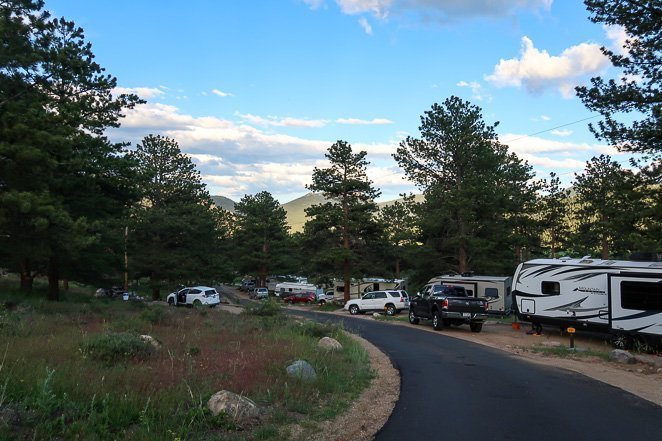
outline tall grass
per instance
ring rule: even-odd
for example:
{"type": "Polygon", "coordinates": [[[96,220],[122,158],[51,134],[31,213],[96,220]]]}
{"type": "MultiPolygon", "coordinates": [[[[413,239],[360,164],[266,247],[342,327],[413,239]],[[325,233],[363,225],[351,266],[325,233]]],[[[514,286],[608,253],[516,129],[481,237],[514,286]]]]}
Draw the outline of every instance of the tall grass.
{"type": "Polygon", "coordinates": [[[336,326],[297,322],[282,316],[279,305],[268,305],[257,311],[237,316],[216,310],[171,307],[93,298],[93,290],[81,288],[79,292],[67,294],[64,301],[54,303],[43,300],[45,292],[27,295],[0,287],[0,406],[16,413],[21,418],[0,425],[0,439],[83,439],[100,440],[121,439],[144,440],[206,439],[221,434],[223,439],[286,439],[282,427],[293,421],[317,421],[337,415],[366,387],[372,377],[367,355],[357,343],[336,326]],[[225,416],[213,417],[206,408],[206,402],[212,394],[224,388],[251,398],[265,409],[264,418],[246,427],[239,427],[225,416]],[[317,381],[308,383],[288,377],[285,368],[296,359],[306,359],[317,371],[317,381]],[[343,344],[343,351],[322,351],[317,346],[319,337],[332,336],[343,344]],[[149,334],[160,343],[159,349],[153,349],[138,338],[139,334],[149,334]]]}

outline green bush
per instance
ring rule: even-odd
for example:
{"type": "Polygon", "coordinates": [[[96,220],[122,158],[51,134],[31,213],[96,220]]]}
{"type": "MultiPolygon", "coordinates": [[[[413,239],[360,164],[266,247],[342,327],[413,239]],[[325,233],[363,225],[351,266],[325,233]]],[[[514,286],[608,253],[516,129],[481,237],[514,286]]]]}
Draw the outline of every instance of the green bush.
{"type": "Polygon", "coordinates": [[[135,334],[127,332],[121,332],[117,333],[108,333],[96,335],[81,344],[80,348],[81,352],[85,357],[111,364],[119,361],[135,359],[143,359],[149,356],[153,349],[151,345],[135,334]]]}
{"type": "Polygon", "coordinates": [[[245,308],[244,312],[249,315],[262,316],[276,316],[282,314],[281,304],[274,300],[269,299],[255,306],[245,308]]]}
{"type": "Polygon", "coordinates": [[[315,338],[330,337],[337,335],[341,328],[339,325],[330,323],[321,323],[310,321],[305,321],[299,324],[299,330],[302,335],[313,337],[315,338]]]}

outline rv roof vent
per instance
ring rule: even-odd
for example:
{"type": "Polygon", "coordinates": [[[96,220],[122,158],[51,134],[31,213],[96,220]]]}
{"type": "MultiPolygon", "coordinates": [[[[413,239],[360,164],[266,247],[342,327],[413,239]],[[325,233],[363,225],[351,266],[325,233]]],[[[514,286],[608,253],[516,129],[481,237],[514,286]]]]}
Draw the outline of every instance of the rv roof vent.
{"type": "Polygon", "coordinates": [[[586,258],[589,256],[586,256],[578,263],[583,264],[590,264],[594,262],[592,261],[594,260],[586,258]]]}
{"type": "Polygon", "coordinates": [[[650,264],[649,267],[654,268],[662,268],[662,262],[654,262],[650,264]]]}
{"type": "Polygon", "coordinates": [[[460,275],[463,277],[472,277],[474,276],[474,272],[465,272],[460,275]]]}
{"type": "Polygon", "coordinates": [[[604,265],[613,265],[617,262],[610,260],[608,260],[603,262],[604,265]]]}

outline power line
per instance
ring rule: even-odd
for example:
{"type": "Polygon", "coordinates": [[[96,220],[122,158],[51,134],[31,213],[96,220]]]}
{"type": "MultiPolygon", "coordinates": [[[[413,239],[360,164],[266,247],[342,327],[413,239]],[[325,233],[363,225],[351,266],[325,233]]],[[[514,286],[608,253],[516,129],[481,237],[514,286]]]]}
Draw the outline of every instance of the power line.
{"type": "Polygon", "coordinates": [[[512,142],[529,137],[544,133],[564,127],[576,124],[585,121],[599,117],[601,115],[594,115],[592,116],[575,121],[554,127],[544,130],[530,134],[521,136],[517,138],[507,141],[503,141],[504,143],[508,143],[512,142]]]}

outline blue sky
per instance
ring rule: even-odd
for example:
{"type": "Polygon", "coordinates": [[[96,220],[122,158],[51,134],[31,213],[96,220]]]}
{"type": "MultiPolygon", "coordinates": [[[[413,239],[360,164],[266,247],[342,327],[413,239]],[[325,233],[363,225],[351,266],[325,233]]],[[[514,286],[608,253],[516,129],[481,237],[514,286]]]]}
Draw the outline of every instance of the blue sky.
{"type": "Polygon", "coordinates": [[[137,143],[149,133],[172,137],[195,162],[210,193],[235,199],[267,189],[282,203],[304,195],[314,167],[326,167],[324,153],[338,138],[351,143],[354,149],[368,151],[369,177],[382,192],[381,201],[417,189],[407,181],[391,155],[407,134],[418,138],[421,114],[453,94],[481,107],[486,124],[500,123],[497,130],[501,141],[533,166],[538,177],[545,178],[553,170],[568,184],[590,158],[606,152],[619,162],[628,160],[613,148],[595,140],[586,124],[599,121],[574,95],[573,88],[597,75],[615,78],[618,74],[598,49],[603,45],[620,51],[624,37],[623,31],[590,22],[582,1],[577,0],[197,0],[46,0],[46,9],[83,27],[99,63],[118,80],[119,89],[133,91],[148,102],[127,113],[120,128],[108,133],[113,140],[137,143]]]}

